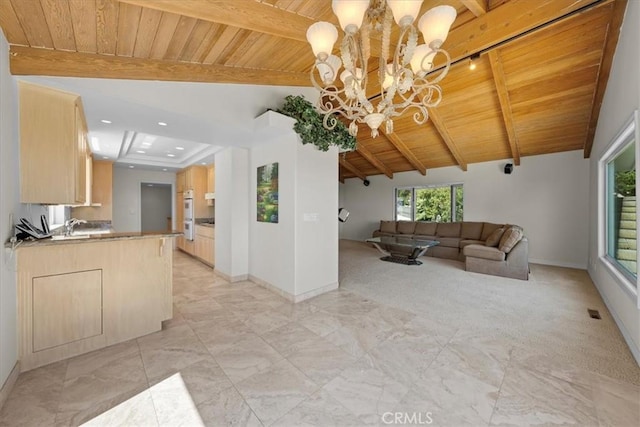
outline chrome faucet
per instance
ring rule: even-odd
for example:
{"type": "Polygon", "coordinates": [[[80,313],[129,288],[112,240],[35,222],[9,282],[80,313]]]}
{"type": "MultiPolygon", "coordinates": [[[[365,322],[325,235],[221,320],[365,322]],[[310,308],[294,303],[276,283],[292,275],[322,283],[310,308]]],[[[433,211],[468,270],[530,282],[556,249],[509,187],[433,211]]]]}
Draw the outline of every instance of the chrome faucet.
{"type": "Polygon", "coordinates": [[[80,224],[86,223],[88,221],[74,218],[65,221],[64,225],[65,229],[65,235],[67,236],[71,236],[73,232],[75,225],[80,224]]]}

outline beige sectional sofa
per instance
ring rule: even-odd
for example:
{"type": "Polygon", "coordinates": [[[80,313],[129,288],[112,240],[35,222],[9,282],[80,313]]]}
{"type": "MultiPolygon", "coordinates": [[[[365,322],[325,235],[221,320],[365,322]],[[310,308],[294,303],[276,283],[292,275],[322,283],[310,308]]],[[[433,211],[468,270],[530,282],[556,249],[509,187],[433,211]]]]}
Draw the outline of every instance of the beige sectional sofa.
{"type": "Polygon", "coordinates": [[[399,236],[425,240],[436,240],[440,242],[437,246],[430,248],[425,255],[435,257],[459,260],[465,262],[465,270],[481,273],[519,279],[528,280],[529,269],[528,262],[528,242],[520,227],[511,225],[466,221],[462,222],[444,223],[413,221],[386,221],[382,220],[379,229],[373,232],[373,237],[384,236],[399,236]]]}

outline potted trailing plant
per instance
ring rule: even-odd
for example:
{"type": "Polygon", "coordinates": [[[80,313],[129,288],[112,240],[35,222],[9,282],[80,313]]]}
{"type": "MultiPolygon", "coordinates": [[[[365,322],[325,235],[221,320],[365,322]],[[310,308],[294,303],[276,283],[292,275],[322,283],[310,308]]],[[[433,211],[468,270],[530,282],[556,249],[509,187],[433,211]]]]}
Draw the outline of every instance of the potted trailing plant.
{"type": "Polygon", "coordinates": [[[301,96],[288,95],[285,99],[284,106],[277,112],[296,119],[296,123],[294,126],[294,131],[299,134],[303,144],[312,144],[322,151],[327,151],[332,144],[346,151],[350,151],[356,149],[356,139],[348,131],[345,125],[341,122],[337,121],[336,126],[331,130],[326,129],[323,125],[323,117],[310,102],[301,96]]]}

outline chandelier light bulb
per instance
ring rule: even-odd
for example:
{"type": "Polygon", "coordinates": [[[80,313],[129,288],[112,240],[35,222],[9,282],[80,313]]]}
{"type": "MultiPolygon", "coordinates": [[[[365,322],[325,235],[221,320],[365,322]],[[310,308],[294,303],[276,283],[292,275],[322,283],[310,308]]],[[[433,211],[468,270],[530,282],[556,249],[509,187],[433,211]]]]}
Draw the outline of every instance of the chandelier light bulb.
{"type": "Polygon", "coordinates": [[[437,49],[443,44],[447,37],[449,30],[457,15],[456,9],[454,7],[446,5],[441,5],[433,8],[426,12],[420,19],[418,23],[418,28],[422,33],[426,44],[437,49]]]}
{"type": "Polygon", "coordinates": [[[319,72],[321,78],[324,84],[332,84],[334,81],[338,71],[342,64],[342,62],[338,56],[334,55],[329,55],[325,61],[318,61],[316,65],[319,72]]]}
{"type": "Polygon", "coordinates": [[[322,21],[312,24],[308,29],[306,35],[307,39],[311,46],[315,56],[324,61],[332,52],[334,43],[335,43],[338,37],[338,32],[334,25],[327,22],[322,21]]]}
{"type": "Polygon", "coordinates": [[[338,18],[341,27],[346,33],[355,34],[362,24],[364,16],[369,6],[369,0],[332,0],[332,8],[334,13],[338,18]]]}
{"type": "Polygon", "coordinates": [[[469,69],[472,71],[476,69],[476,64],[473,58],[469,58],[469,69]]]}
{"type": "Polygon", "coordinates": [[[401,27],[412,24],[418,15],[423,2],[423,0],[387,0],[387,4],[391,9],[395,22],[401,27]]]}
{"type": "Polygon", "coordinates": [[[386,67],[385,77],[382,85],[385,91],[386,90],[393,84],[394,80],[393,69],[393,65],[392,63],[388,63],[386,67]]]}
{"type": "Polygon", "coordinates": [[[427,45],[426,44],[422,44],[415,47],[414,54],[411,60],[411,67],[415,75],[422,77],[433,68],[433,60],[435,56],[436,52],[427,45]]]}

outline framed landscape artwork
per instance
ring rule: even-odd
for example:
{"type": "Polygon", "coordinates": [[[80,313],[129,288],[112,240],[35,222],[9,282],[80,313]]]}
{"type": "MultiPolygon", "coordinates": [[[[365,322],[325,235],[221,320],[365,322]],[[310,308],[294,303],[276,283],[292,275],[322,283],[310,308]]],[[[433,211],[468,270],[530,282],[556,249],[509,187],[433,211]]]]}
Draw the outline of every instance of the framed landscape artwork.
{"type": "Polygon", "coordinates": [[[257,168],[257,222],[278,223],[278,162],[261,166],[257,168]]]}

